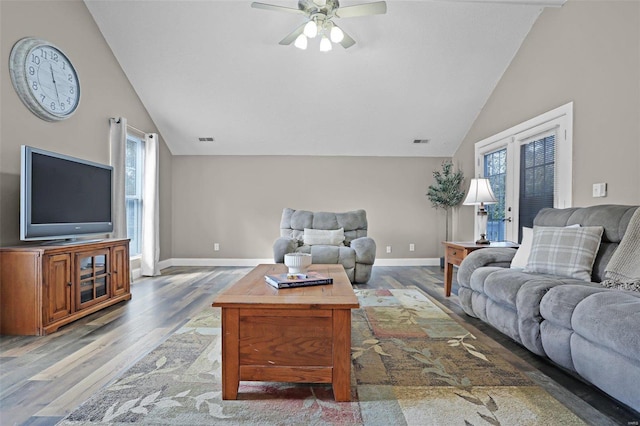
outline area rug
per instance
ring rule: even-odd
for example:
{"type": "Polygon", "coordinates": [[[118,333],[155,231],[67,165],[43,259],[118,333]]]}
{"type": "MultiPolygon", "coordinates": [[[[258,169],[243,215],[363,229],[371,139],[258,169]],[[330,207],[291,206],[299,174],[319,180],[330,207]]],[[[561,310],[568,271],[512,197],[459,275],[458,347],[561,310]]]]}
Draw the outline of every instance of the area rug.
{"type": "Polygon", "coordinates": [[[63,420],[59,425],[128,424],[137,423],[163,425],[440,425],[571,425],[585,424],[578,417],[503,358],[487,342],[488,337],[473,335],[441,309],[438,304],[417,289],[356,290],[361,307],[352,311],[352,402],[335,403],[330,385],[254,382],[240,382],[238,401],[221,400],[221,335],[219,309],[206,309],[173,334],[161,345],[138,362],[119,379],[96,394],[63,420]]]}

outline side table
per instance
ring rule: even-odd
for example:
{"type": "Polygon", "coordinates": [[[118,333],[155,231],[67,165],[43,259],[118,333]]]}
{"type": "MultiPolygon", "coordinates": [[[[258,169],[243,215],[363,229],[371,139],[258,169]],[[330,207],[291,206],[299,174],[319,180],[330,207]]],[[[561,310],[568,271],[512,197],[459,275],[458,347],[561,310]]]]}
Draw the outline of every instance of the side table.
{"type": "Polygon", "coordinates": [[[444,290],[446,297],[449,297],[451,293],[453,269],[454,265],[459,266],[463,259],[470,253],[476,250],[486,248],[518,248],[519,244],[507,241],[501,242],[492,242],[489,244],[478,244],[469,241],[465,242],[445,241],[442,243],[445,247],[444,290]]]}

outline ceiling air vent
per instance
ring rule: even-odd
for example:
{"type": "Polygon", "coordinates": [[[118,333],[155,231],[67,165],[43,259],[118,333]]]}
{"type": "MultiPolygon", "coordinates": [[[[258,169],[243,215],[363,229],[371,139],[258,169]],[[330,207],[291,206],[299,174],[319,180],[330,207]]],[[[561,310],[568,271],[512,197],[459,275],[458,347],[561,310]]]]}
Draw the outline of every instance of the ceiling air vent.
{"type": "Polygon", "coordinates": [[[429,143],[430,140],[428,139],[416,139],[412,142],[415,144],[424,144],[429,143]]]}
{"type": "Polygon", "coordinates": [[[214,140],[214,138],[212,137],[200,137],[197,139],[201,142],[213,142],[214,140]]]}

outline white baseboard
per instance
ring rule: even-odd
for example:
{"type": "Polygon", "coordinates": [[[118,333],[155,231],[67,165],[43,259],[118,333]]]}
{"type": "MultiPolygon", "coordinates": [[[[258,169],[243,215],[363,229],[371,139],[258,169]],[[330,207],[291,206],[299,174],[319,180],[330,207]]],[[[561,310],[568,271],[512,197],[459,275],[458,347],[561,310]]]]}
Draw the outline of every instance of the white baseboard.
{"type": "Polygon", "coordinates": [[[141,270],[140,268],[136,268],[131,270],[131,279],[134,280],[139,278],[143,275],[141,275],[141,270]]]}
{"type": "Polygon", "coordinates": [[[393,259],[376,259],[373,266],[440,266],[440,258],[403,258],[393,259]]]}
{"type": "MultiPolygon", "coordinates": [[[[159,262],[160,270],[172,266],[227,266],[250,267],[260,264],[269,264],[274,263],[272,259],[248,259],[226,258],[173,258],[159,262]]],[[[376,259],[373,266],[440,266],[440,258],[399,258],[397,259],[376,259]]],[[[135,278],[135,270],[133,273],[135,278]]]]}
{"type": "Polygon", "coordinates": [[[226,266],[251,267],[260,264],[270,264],[274,263],[273,258],[265,259],[249,259],[227,258],[172,258],[171,261],[171,266],[226,266]]]}

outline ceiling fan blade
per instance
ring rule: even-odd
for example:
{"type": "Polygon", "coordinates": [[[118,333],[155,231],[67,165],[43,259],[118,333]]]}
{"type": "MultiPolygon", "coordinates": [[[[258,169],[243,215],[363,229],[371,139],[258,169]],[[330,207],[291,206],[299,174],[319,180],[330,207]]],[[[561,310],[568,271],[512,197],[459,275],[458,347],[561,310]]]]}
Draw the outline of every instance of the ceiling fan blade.
{"type": "Polygon", "coordinates": [[[336,16],[340,18],[345,18],[363,16],[379,14],[385,14],[387,10],[386,1],[377,1],[379,2],[368,3],[351,6],[339,7],[336,12],[336,16]]]}
{"type": "Polygon", "coordinates": [[[258,2],[254,2],[250,4],[252,8],[262,9],[266,10],[286,12],[300,14],[305,14],[305,12],[299,9],[297,9],[286,7],[269,4],[262,3],[258,2]]]}
{"type": "Polygon", "coordinates": [[[352,46],[356,43],[354,39],[341,29],[343,33],[343,39],[338,43],[343,46],[342,47],[346,49],[352,46]]]}
{"type": "Polygon", "coordinates": [[[303,33],[304,28],[306,24],[306,22],[305,22],[298,27],[279,42],[280,45],[290,45],[299,35],[303,33]]]}

